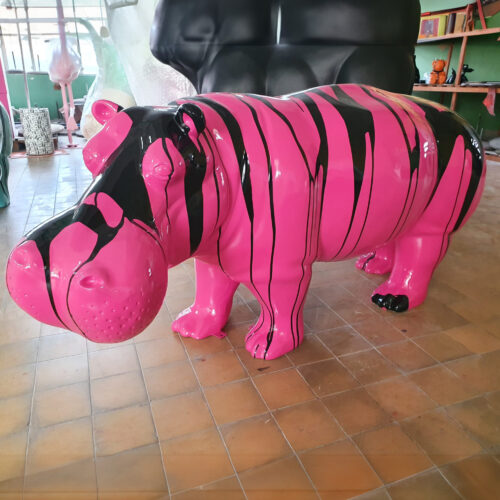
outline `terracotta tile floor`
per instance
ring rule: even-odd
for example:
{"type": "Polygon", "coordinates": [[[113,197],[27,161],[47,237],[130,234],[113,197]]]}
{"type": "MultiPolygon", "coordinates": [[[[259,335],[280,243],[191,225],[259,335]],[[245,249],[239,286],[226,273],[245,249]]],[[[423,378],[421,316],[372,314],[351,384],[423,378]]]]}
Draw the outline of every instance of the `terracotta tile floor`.
{"type": "MultiPolygon", "coordinates": [[[[305,316],[307,337],[300,349],[276,361],[254,361],[244,349],[243,336],[256,316],[256,302],[246,289],[238,291],[225,339],[185,340],[170,331],[171,318],[191,303],[194,287],[192,261],[171,270],[166,302],[156,321],[139,337],[120,345],[96,345],[55,328],[43,326],[27,317],[11,301],[3,284],[0,290],[0,499],[158,499],[191,500],[258,499],[283,500],[363,498],[367,499],[499,499],[500,483],[500,164],[490,164],[484,199],[470,223],[454,238],[450,251],[434,277],[426,304],[406,314],[397,315],[379,310],[370,303],[369,294],[382,278],[364,275],[351,262],[316,265],[305,316]]],[[[12,160],[10,182],[13,204],[0,212],[0,267],[3,271],[8,252],[26,230],[76,201],[91,177],[80,161],[81,150],[48,159],[12,160]]]]}

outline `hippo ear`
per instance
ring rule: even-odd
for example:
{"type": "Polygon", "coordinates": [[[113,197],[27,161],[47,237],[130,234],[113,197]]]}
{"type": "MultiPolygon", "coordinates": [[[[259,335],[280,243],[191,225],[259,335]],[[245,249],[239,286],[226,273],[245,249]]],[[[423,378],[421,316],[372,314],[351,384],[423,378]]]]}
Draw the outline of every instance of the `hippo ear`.
{"type": "Polygon", "coordinates": [[[197,105],[190,103],[185,103],[180,105],[175,114],[175,121],[181,130],[182,133],[188,135],[191,139],[193,143],[200,133],[205,129],[206,125],[205,118],[201,109],[197,105]]]}
{"type": "Polygon", "coordinates": [[[92,106],[92,115],[100,124],[104,124],[116,114],[123,109],[122,107],[117,104],[107,100],[97,100],[92,106]]]}

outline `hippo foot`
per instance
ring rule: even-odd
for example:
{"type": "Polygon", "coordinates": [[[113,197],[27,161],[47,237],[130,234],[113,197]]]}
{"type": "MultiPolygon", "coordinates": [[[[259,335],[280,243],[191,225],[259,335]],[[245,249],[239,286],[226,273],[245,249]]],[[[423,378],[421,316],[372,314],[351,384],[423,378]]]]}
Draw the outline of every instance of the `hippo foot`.
{"type": "Polygon", "coordinates": [[[269,360],[278,358],[295,349],[302,341],[302,336],[297,344],[291,332],[287,332],[275,331],[272,340],[268,347],[268,338],[269,328],[263,325],[259,327],[254,326],[247,335],[245,341],[246,350],[255,358],[269,360]]]}
{"type": "Polygon", "coordinates": [[[360,269],[369,274],[385,274],[391,271],[393,266],[393,262],[392,255],[388,256],[386,252],[376,251],[363,255],[357,260],[356,264],[356,268],[360,269]]]}
{"type": "Polygon", "coordinates": [[[193,338],[199,340],[211,336],[222,338],[227,335],[223,332],[219,321],[205,308],[198,308],[194,306],[191,306],[179,314],[175,321],[172,324],[172,330],[180,334],[181,336],[193,338]]]}
{"type": "Polygon", "coordinates": [[[382,308],[396,312],[403,312],[409,309],[409,301],[407,295],[399,295],[387,294],[383,295],[375,293],[372,297],[372,302],[382,308]]]}

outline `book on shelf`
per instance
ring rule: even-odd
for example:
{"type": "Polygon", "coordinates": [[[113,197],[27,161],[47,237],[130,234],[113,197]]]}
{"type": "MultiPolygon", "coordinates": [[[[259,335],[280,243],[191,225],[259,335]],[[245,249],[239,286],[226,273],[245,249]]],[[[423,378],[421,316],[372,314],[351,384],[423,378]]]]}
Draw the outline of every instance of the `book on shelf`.
{"type": "Polygon", "coordinates": [[[474,82],[467,82],[461,83],[461,86],[468,87],[500,87],[500,81],[476,81],[474,82]]]}
{"type": "Polygon", "coordinates": [[[466,14],[464,13],[457,13],[456,15],[455,24],[454,28],[453,33],[458,33],[463,32],[465,31],[466,19],[466,14]]]}
{"type": "Polygon", "coordinates": [[[447,23],[446,27],[445,34],[449,34],[454,32],[455,25],[456,19],[456,13],[452,13],[448,15],[447,23]]]}

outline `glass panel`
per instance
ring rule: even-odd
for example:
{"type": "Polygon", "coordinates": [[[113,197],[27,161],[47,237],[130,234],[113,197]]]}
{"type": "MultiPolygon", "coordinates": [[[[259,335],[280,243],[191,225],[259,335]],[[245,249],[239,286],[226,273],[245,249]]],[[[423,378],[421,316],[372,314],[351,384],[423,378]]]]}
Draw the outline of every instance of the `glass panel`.
{"type": "Polygon", "coordinates": [[[29,17],[32,18],[57,18],[57,12],[56,8],[36,8],[30,7],[29,10],[29,17]]]}
{"type": "Polygon", "coordinates": [[[36,61],[37,71],[47,72],[49,64],[51,57],[51,52],[49,49],[49,41],[53,39],[58,39],[58,35],[53,35],[51,36],[33,36],[33,44],[34,56],[36,61]]]}
{"type": "MultiPolygon", "coordinates": [[[[22,71],[22,66],[21,51],[19,43],[17,36],[4,36],[4,42],[6,51],[7,59],[6,64],[9,70],[15,70],[22,71]]],[[[29,48],[27,40],[23,40],[23,48],[25,60],[26,68],[27,72],[31,70],[31,65],[29,53],[29,48]]]]}
{"type": "Polygon", "coordinates": [[[92,44],[89,39],[80,39],[80,43],[82,64],[82,73],[89,74],[97,74],[97,64],[94,49],[92,44]]]}
{"type": "MultiPolygon", "coordinates": [[[[53,7],[54,3],[48,2],[51,7],[45,7],[43,0],[37,2],[29,0],[30,5],[36,5],[29,8],[30,28],[33,52],[33,66],[32,64],[28,39],[28,30],[26,21],[19,23],[24,53],[26,71],[36,71],[47,72],[52,52],[48,42],[54,38],[58,39],[57,10],[53,7]],[[37,22],[36,19],[43,19],[44,22],[37,22]],[[44,21],[53,20],[51,23],[44,21]]],[[[16,23],[5,22],[1,24],[5,49],[7,70],[22,70],[21,57],[16,23]]],[[[82,62],[82,72],[89,74],[94,74],[98,71],[93,46],[83,25],[77,24],[82,62]]],[[[103,23],[101,19],[101,11],[97,0],[93,6],[93,0],[85,0],[85,6],[76,6],[77,17],[88,18],[98,33],[103,23]]],[[[0,7],[0,21],[15,19],[15,11],[4,7],[0,7]]],[[[69,38],[75,38],[74,46],[77,51],[75,22],[68,22],[65,27],[69,38]]],[[[70,3],[65,3],[65,13],[67,17],[73,16],[73,9],[70,3]]],[[[17,9],[19,18],[25,15],[23,7],[17,9]]],[[[19,5],[23,0],[17,0],[19,5]]]]}
{"type": "Polygon", "coordinates": [[[9,9],[5,7],[0,7],[0,21],[4,19],[15,19],[15,13],[14,9],[9,9]]]}

